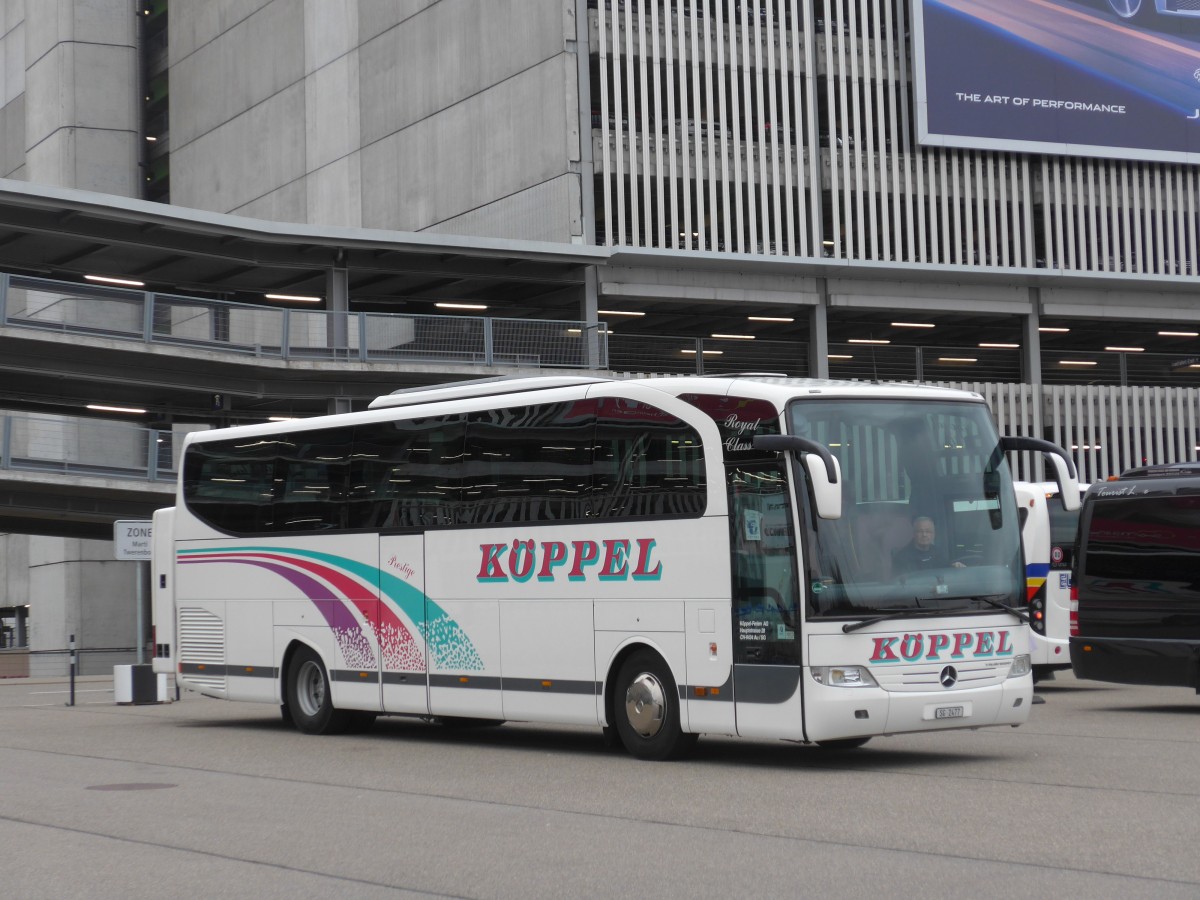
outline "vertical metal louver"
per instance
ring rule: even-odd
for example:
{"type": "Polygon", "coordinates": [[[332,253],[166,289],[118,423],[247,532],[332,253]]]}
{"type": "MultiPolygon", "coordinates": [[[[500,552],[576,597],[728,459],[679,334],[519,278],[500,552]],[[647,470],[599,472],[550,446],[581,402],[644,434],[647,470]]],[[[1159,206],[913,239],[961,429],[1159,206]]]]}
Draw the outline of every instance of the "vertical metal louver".
{"type": "MultiPolygon", "coordinates": [[[[1200,389],[1153,386],[1127,387],[1104,385],[1053,385],[1037,386],[1017,384],[954,383],[946,385],[976,391],[988,402],[1001,435],[1039,435],[1069,450],[1079,470],[1081,482],[1096,482],[1135,466],[1190,461],[1200,456],[1200,389]]],[[[1043,480],[1047,474],[1042,462],[1034,453],[1015,454],[1016,476],[1028,480],[1043,480]]]]}
{"type": "Polygon", "coordinates": [[[1182,165],[921,147],[915,143],[909,4],[896,0],[597,0],[589,21],[600,74],[593,87],[595,157],[599,162],[598,240],[605,244],[927,264],[1165,275],[1195,274],[1200,260],[1196,169],[1182,165]]]}

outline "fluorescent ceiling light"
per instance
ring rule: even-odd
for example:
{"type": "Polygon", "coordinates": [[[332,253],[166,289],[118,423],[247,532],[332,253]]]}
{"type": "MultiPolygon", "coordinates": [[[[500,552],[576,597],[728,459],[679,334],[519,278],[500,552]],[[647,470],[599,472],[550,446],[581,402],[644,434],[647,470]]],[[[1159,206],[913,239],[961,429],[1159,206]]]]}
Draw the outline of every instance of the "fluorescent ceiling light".
{"type": "Polygon", "coordinates": [[[1039,332],[1048,333],[1068,333],[1071,329],[1064,327],[1039,327],[1039,332]]]}
{"type": "Polygon", "coordinates": [[[1187,331],[1157,331],[1158,335],[1163,336],[1192,337],[1200,336],[1200,333],[1187,331]]]}
{"type": "Polygon", "coordinates": [[[755,316],[747,316],[748,321],[771,322],[790,323],[795,321],[794,317],[755,316]]]}
{"type": "Polygon", "coordinates": [[[1017,349],[1021,345],[1013,343],[980,343],[977,345],[981,348],[1004,349],[1017,349]]]}
{"type": "Polygon", "coordinates": [[[891,326],[895,327],[910,328],[932,328],[937,327],[932,323],[900,322],[890,322],[891,326]]]}
{"type": "Polygon", "coordinates": [[[268,418],[268,421],[272,422],[293,421],[298,417],[286,416],[272,416],[268,418]]]}
{"type": "Polygon", "coordinates": [[[1122,352],[1144,352],[1144,348],[1140,347],[1114,346],[1107,346],[1103,349],[1107,351],[1122,352]]]}
{"type": "Polygon", "coordinates": [[[122,407],[116,406],[96,404],[87,404],[86,408],[91,410],[132,414],[144,414],[148,411],[143,408],[122,407]]]}
{"type": "Polygon", "coordinates": [[[485,310],[489,308],[486,304],[463,303],[453,302],[438,302],[434,304],[437,308],[448,309],[479,310],[485,310]]]}
{"type": "Polygon", "coordinates": [[[134,287],[142,287],[146,284],[143,281],[97,275],[88,274],[83,277],[88,281],[134,287]]]}
{"type": "Polygon", "coordinates": [[[742,340],[755,340],[755,335],[733,334],[712,333],[710,337],[717,339],[742,340]]]}
{"type": "Polygon", "coordinates": [[[1062,360],[1058,363],[1061,365],[1080,366],[1096,366],[1098,362],[1092,361],[1066,360],[1062,360]]]}
{"type": "Polygon", "coordinates": [[[937,362],[952,363],[973,363],[977,362],[977,358],[939,357],[937,362]]]}
{"type": "Polygon", "coordinates": [[[849,339],[847,343],[858,344],[886,345],[890,344],[890,340],[872,339],[849,339]]]}
{"type": "MultiPolygon", "coordinates": [[[[700,352],[704,355],[723,355],[724,351],[714,350],[704,350],[700,352]]],[[[684,354],[696,355],[697,351],[693,349],[684,349],[680,351],[684,354]]]]}
{"type": "Polygon", "coordinates": [[[853,355],[841,354],[828,354],[827,358],[830,359],[843,360],[854,359],[853,355]]]}
{"type": "Polygon", "coordinates": [[[605,309],[596,310],[599,314],[625,316],[642,317],[646,313],[639,311],[629,311],[605,309]]]}
{"type": "Polygon", "coordinates": [[[269,293],[264,295],[266,299],[274,300],[289,301],[318,303],[322,302],[323,298],[318,296],[293,295],[269,293]]]}

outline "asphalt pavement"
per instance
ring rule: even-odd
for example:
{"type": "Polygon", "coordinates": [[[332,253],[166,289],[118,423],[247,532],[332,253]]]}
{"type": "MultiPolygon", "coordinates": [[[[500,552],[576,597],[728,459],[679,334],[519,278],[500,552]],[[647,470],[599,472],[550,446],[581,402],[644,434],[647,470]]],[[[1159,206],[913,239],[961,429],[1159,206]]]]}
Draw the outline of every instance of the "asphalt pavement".
{"type": "Polygon", "coordinates": [[[111,678],[81,679],[71,708],[65,681],[0,681],[0,893],[11,898],[330,897],[436,896],[486,898],[795,896],[916,898],[1013,897],[1200,897],[1200,856],[1194,849],[1200,809],[1200,700],[1190,689],[1112,686],[1061,675],[1038,689],[1044,699],[1024,727],[878,738],[859,750],[837,753],[792,744],[705,736],[685,762],[646,763],[605,748],[598,729],[515,725],[478,729],[451,729],[410,719],[382,719],[366,734],[313,738],[284,726],[273,706],[217,701],[191,694],[166,705],[126,706],[113,703],[111,678]]]}

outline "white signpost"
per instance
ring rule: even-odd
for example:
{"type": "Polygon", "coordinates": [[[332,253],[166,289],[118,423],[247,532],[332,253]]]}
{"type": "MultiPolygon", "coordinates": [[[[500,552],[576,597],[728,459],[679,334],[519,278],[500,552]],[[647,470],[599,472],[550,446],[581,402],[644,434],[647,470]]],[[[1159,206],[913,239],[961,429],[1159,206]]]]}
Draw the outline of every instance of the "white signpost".
{"type": "Polygon", "coordinates": [[[143,628],[144,586],[146,574],[143,568],[151,559],[152,539],[152,522],[148,520],[116,520],[114,524],[113,540],[115,559],[125,561],[135,561],[139,563],[136,581],[136,629],[137,664],[143,664],[143,628]]]}
{"type": "Polygon", "coordinates": [[[116,520],[114,524],[114,531],[113,535],[115,558],[119,560],[148,561],[151,559],[152,522],[148,520],[116,520]]]}

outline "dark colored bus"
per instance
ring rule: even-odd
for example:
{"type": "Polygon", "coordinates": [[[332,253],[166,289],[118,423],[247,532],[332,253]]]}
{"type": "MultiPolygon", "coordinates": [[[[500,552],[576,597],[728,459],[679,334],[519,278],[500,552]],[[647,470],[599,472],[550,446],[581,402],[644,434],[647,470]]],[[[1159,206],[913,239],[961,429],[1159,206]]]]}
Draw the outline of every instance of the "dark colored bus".
{"type": "Polygon", "coordinates": [[[1074,673],[1081,678],[1122,683],[1193,687],[1200,693],[1200,462],[1133,468],[1116,480],[1094,485],[1085,496],[1074,563],[1070,655],[1074,673]]]}

